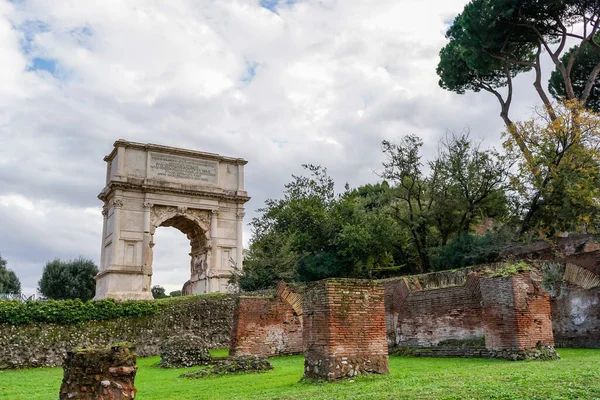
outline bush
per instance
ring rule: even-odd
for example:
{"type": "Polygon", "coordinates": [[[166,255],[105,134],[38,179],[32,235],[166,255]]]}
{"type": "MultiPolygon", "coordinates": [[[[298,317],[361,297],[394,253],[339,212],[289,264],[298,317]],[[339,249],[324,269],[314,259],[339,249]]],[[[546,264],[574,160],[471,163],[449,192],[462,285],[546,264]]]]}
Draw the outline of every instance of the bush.
{"type": "Polygon", "coordinates": [[[160,352],[161,360],[158,367],[169,368],[178,368],[195,366],[208,364],[211,360],[209,350],[203,339],[198,336],[191,334],[184,334],[184,335],[172,337],[160,345],[160,352]]]}
{"type": "Polygon", "coordinates": [[[437,253],[432,258],[432,264],[435,270],[439,271],[459,268],[498,261],[500,251],[504,249],[511,240],[512,236],[510,232],[506,231],[488,233],[482,236],[471,234],[464,234],[458,237],[445,246],[437,249],[437,253]]]}
{"type": "Polygon", "coordinates": [[[240,373],[252,373],[272,370],[273,368],[272,364],[264,357],[252,356],[237,356],[213,361],[207,368],[196,371],[187,372],[179,376],[180,378],[195,379],[213,375],[224,375],[240,373]]]}
{"type": "Polygon", "coordinates": [[[96,284],[95,277],[99,270],[92,260],[79,257],[79,258],[64,262],[58,259],[52,261],[47,263],[44,269],[42,277],[39,282],[39,292],[50,299],[58,300],[75,299],[88,300],[92,299],[95,293],[96,284]]]}

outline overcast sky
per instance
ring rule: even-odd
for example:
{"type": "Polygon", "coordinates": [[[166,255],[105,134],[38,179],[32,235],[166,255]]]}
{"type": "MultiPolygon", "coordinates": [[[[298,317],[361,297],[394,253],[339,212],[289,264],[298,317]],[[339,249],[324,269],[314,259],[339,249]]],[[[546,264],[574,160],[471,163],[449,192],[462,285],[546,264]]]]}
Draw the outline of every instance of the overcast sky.
{"type": "MultiPolygon", "coordinates": [[[[434,154],[438,140],[449,130],[460,131],[468,126],[475,138],[483,138],[486,146],[498,146],[503,128],[496,99],[487,93],[458,95],[439,89],[435,70],[447,27],[467,2],[460,0],[306,0],[108,0],[100,1],[62,0],[0,1],[0,252],[21,280],[25,292],[34,293],[44,264],[53,258],[68,259],[81,255],[99,261],[102,222],[100,201],[96,197],[104,184],[105,164],[103,159],[116,139],[163,144],[245,158],[249,162],[246,168],[246,188],[252,200],[247,203],[246,224],[267,198],[279,197],[284,183],[306,163],[325,165],[340,188],[347,182],[352,186],[376,181],[382,158],[380,144],[382,139],[394,140],[414,132],[424,138],[426,155],[434,154]]],[[[159,228],[155,235],[154,283],[176,291],[189,277],[189,244],[184,235],[172,228],[159,228]]],[[[518,78],[513,119],[526,114],[536,103],[529,79],[518,78]]],[[[246,227],[244,241],[248,241],[251,231],[246,227]]]]}

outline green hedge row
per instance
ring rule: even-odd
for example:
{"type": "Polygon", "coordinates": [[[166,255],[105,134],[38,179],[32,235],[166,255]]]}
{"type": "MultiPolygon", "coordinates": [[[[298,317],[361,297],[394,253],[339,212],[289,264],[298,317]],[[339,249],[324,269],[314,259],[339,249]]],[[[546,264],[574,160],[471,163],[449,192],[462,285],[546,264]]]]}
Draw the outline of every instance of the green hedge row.
{"type": "Polygon", "coordinates": [[[96,320],[106,320],[125,317],[155,315],[166,302],[148,300],[144,301],[131,301],[119,302],[112,299],[84,302],[76,298],[75,300],[69,300],[29,301],[25,302],[17,301],[0,301],[0,323],[6,323],[15,325],[20,324],[43,323],[68,324],[76,324],[96,320]]]}

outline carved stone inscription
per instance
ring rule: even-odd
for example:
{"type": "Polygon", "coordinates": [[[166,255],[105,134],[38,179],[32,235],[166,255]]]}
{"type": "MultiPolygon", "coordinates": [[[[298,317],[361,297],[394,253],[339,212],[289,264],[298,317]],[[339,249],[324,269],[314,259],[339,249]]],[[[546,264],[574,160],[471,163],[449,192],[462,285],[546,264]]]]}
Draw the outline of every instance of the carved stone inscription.
{"type": "Polygon", "coordinates": [[[218,164],[215,162],[201,160],[180,156],[165,154],[150,153],[149,171],[151,175],[164,179],[169,179],[190,180],[216,184],[217,182],[217,172],[218,164]]]}

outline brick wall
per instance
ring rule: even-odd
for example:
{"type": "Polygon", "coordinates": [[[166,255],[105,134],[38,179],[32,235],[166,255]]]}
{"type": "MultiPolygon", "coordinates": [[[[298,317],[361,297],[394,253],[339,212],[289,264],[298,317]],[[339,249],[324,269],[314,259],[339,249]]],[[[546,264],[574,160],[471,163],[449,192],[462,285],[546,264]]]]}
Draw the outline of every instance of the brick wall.
{"type": "Polygon", "coordinates": [[[541,277],[539,273],[534,271],[526,271],[512,276],[484,278],[480,280],[483,308],[483,317],[486,348],[492,350],[520,350],[534,348],[538,343],[548,346],[554,346],[550,308],[550,296],[541,290],[541,277]]]}
{"type": "Polygon", "coordinates": [[[234,320],[231,338],[230,355],[251,355],[268,356],[288,354],[298,354],[302,352],[302,324],[301,317],[288,302],[278,296],[274,298],[260,297],[240,297],[234,313],[234,320]]]}
{"type": "MultiPolygon", "coordinates": [[[[416,285],[410,285],[407,279],[388,280],[384,282],[386,307],[387,337],[389,347],[399,346],[402,354],[407,349],[414,354],[415,349],[429,349],[434,351],[417,351],[419,355],[444,356],[511,356],[513,352],[535,348],[538,343],[548,346],[554,345],[550,304],[550,296],[541,289],[541,275],[536,271],[526,271],[512,276],[482,277],[482,273],[472,272],[464,276],[464,284],[456,285],[461,281],[453,281],[453,286],[423,289],[416,285]],[[508,353],[497,354],[506,349],[508,353]]],[[[435,276],[429,276],[428,280],[435,281],[435,276]]]]}
{"type": "Polygon", "coordinates": [[[312,283],[308,287],[303,299],[304,330],[303,339],[305,362],[304,378],[333,380],[343,377],[366,373],[389,373],[388,350],[386,340],[386,319],[384,305],[384,286],[373,281],[342,279],[330,279],[312,283]]]}
{"type": "Polygon", "coordinates": [[[441,342],[450,340],[459,341],[473,341],[483,338],[482,310],[478,284],[478,280],[474,274],[467,276],[466,284],[462,285],[436,289],[409,291],[403,279],[384,282],[386,294],[387,330],[388,345],[393,346],[427,347],[434,346],[441,342]],[[398,302],[400,292],[404,298],[398,302]]]}

